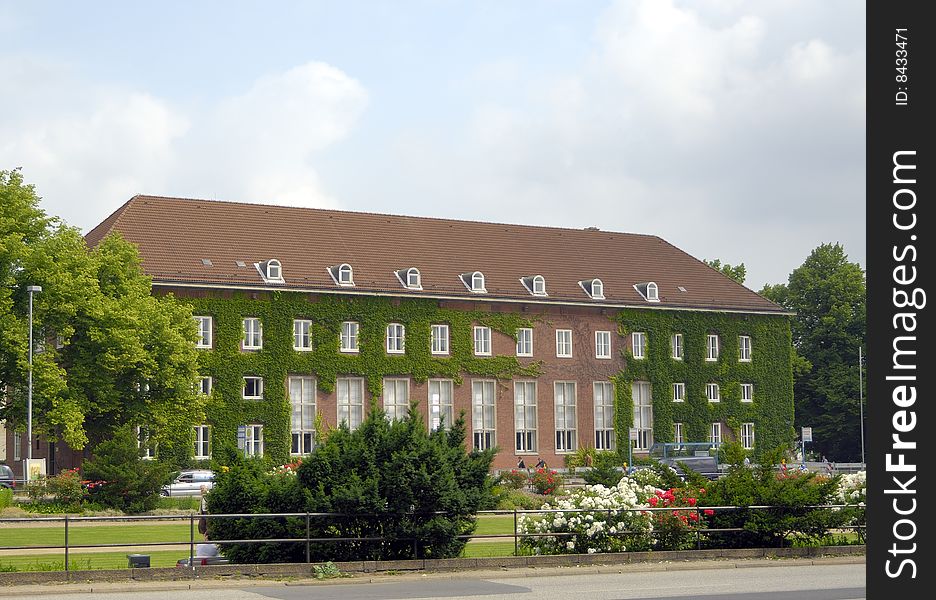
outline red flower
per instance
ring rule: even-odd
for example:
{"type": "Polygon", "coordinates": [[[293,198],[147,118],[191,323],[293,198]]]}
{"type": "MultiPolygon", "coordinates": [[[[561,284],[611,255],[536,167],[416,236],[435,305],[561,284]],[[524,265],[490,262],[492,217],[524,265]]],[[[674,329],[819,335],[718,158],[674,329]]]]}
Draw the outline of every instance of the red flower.
{"type": "Polygon", "coordinates": [[[651,496],[648,500],[648,502],[651,506],[656,507],[658,503],[658,498],[655,496],[651,496]]]}
{"type": "Polygon", "coordinates": [[[706,516],[710,516],[714,515],[715,511],[711,509],[706,509],[703,511],[706,516]]]}
{"type": "Polygon", "coordinates": [[[697,501],[696,498],[693,498],[691,497],[687,499],[689,506],[695,506],[697,501]]]}
{"type": "Polygon", "coordinates": [[[689,516],[692,520],[697,521],[698,521],[699,517],[697,513],[691,513],[689,516]]]}

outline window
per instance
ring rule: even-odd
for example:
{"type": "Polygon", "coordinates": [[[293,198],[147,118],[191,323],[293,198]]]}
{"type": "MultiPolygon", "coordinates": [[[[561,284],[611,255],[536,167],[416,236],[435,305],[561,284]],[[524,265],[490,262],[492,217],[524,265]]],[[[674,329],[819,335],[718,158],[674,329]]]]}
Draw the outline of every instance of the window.
{"type": "Polygon", "coordinates": [[[211,376],[203,376],[199,378],[199,382],[197,392],[206,395],[210,395],[212,390],[213,385],[213,381],[211,376]]]}
{"type": "Polygon", "coordinates": [[[264,449],[263,436],[263,426],[258,424],[252,424],[241,427],[244,433],[243,442],[243,450],[246,457],[262,457],[264,449]]]}
{"type": "Polygon", "coordinates": [[[471,276],[471,291],[476,292],[485,292],[485,279],[483,274],[479,272],[474,272],[471,276]]]}
{"type": "Polygon", "coordinates": [[[445,355],[449,354],[449,326],[446,324],[435,324],[431,326],[431,353],[435,355],[445,355]]]}
{"type": "Polygon", "coordinates": [[[314,449],[317,382],[314,377],[306,376],[294,376],[288,378],[288,384],[289,400],[291,408],[291,447],[290,454],[295,455],[304,455],[309,453],[314,449]]]}
{"type": "Polygon", "coordinates": [[[243,332],[242,349],[262,349],[262,324],[259,318],[243,318],[243,332]]]}
{"type": "Polygon", "coordinates": [[[572,357],[572,330],[561,329],[556,331],[556,357],[572,357]]]}
{"type": "Polygon", "coordinates": [[[353,352],[355,353],[359,351],[358,342],[358,335],[359,323],[351,321],[342,322],[342,328],[340,336],[340,352],[353,352]]]}
{"type": "Polygon", "coordinates": [[[543,296],[547,295],[546,290],[545,280],[543,276],[538,275],[533,277],[532,282],[532,294],[539,296],[543,296]]]}
{"type": "Polygon", "coordinates": [[[709,441],[713,447],[721,443],[721,423],[719,422],[712,423],[709,435],[709,441]]]}
{"type": "Polygon", "coordinates": [[[707,350],[706,361],[716,361],[719,356],[719,339],[718,335],[711,334],[707,336],[707,350]]]}
{"type": "Polygon", "coordinates": [[[245,376],[244,379],[242,397],[246,400],[256,400],[263,399],[263,380],[261,377],[251,376],[245,376]]]}
{"type": "MultiPolygon", "coordinates": [[[[684,425],[680,422],[676,422],[674,425],[674,443],[679,444],[685,443],[684,429],[684,425]]],[[[676,447],[677,450],[681,449],[681,445],[676,447]]]]}
{"type": "Polygon", "coordinates": [[[593,391],[595,427],[595,450],[615,450],[614,414],[613,405],[614,401],[613,386],[610,382],[594,382],[593,391]]]}
{"type": "Polygon", "coordinates": [[[210,443],[210,426],[206,425],[199,425],[194,427],[195,438],[194,443],[194,460],[207,460],[211,458],[210,443]]]}
{"type": "Polygon", "coordinates": [[[415,289],[421,289],[421,275],[418,269],[414,267],[406,270],[406,284],[408,288],[415,289]]]}
{"type": "Polygon", "coordinates": [[[491,330],[489,327],[481,326],[474,326],[474,354],[478,356],[491,356],[491,330]]]}
{"type": "Polygon", "coordinates": [[[519,328],[517,331],[517,348],[516,352],[517,356],[526,357],[533,357],[533,329],[529,328],[519,328]]]}
{"type": "Polygon", "coordinates": [[[363,421],[364,408],[363,404],[364,392],[364,378],[338,378],[336,382],[338,417],[338,422],[347,424],[351,430],[357,429],[363,421]]]}
{"type": "Polygon", "coordinates": [[[591,286],[591,294],[590,294],[593,299],[604,299],[603,286],[603,282],[599,279],[592,279],[591,286]]]}
{"type": "Polygon", "coordinates": [[[348,264],[346,263],[339,266],[338,271],[338,281],[339,285],[348,286],[354,285],[353,278],[353,268],[348,264]]]}
{"type": "Polygon", "coordinates": [[[266,278],[270,280],[277,280],[282,279],[282,271],[281,264],[278,260],[272,259],[267,261],[266,268],[266,278]]]}
{"type": "Polygon", "coordinates": [[[400,378],[385,378],[383,381],[383,392],[384,408],[387,418],[391,420],[405,420],[409,407],[409,380],[400,378]]]}
{"type": "Polygon", "coordinates": [[[516,453],[531,453],[537,450],[537,412],[536,383],[532,381],[517,381],[514,388],[516,453]]]}
{"type": "Polygon", "coordinates": [[[141,458],[145,460],[150,460],[155,459],[155,445],[150,438],[150,432],[148,428],[140,426],[137,426],[136,430],[137,436],[137,446],[141,453],[141,458]]]}
{"type": "Polygon", "coordinates": [[[13,432],[13,457],[14,461],[18,461],[22,460],[22,433],[18,432],[13,432]]]}
{"type": "Polygon", "coordinates": [[[611,331],[596,331],[595,334],[596,354],[596,358],[603,359],[608,359],[612,358],[611,349],[611,331]]]}
{"type": "Polygon", "coordinates": [[[739,362],[751,362],[751,340],[750,336],[739,336],[739,362]]]}
{"type": "Polygon", "coordinates": [[[637,429],[637,440],[633,442],[635,449],[648,451],[653,442],[653,416],[651,392],[650,382],[633,382],[632,387],[633,415],[633,427],[637,429]]]}
{"type": "Polygon", "coordinates": [[[679,333],[671,335],[671,355],[673,359],[678,360],[683,360],[683,335],[679,333]]]}
{"type": "Polygon", "coordinates": [[[749,422],[747,423],[742,423],[741,428],[741,444],[744,449],[754,449],[754,422],[749,422]]]}
{"type": "Polygon", "coordinates": [[[673,402],[685,402],[685,383],[679,382],[677,383],[673,383],[673,402]]]}
{"type": "Polygon", "coordinates": [[[485,450],[494,447],[496,442],[495,435],[495,382],[488,380],[478,380],[472,382],[472,408],[473,450],[485,450]]]}
{"type": "Polygon", "coordinates": [[[446,379],[430,379],[428,383],[429,393],[430,419],[431,430],[436,430],[442,427],[449,429],[453,422],[454,417],[453,402],[453,381],[446,379]]]}
{"type": "Polygon", "coordinates": [[[747,383],[743,383],[740,385],[741,391],[741,402],[744,402],[748,403],[753,402],[753,384],[747,383]]]}
{"type": "Polygon", "coordinates": [[[405,328],[402,324],[392,323],[388,325],[386,332],[386,347],[388,353],[397,354],[402,354],[405,350],[405,328]]]}
{"type": "Polygon", "coordinates": [[[643,332],[632,332],[632,354],[635,359],[644,359],[646,356],[646,334],[643,332]]]}
{"type": "Polygon", "coordinates": [[[658,292],[658,288],[657,284],[653,282],[649,282],[647,285],[647,301],[658,301],[659,299],[658,292]]]}
{"type": "Polygon", "coordinates": [[[556,452],[575,452],[577,445],[576,393],[576,382],[557,382],[554,384],[555,394],[554,400],[555,410],[556,452]]]}
{"type": "Polygon", "coordinates": [[[198,326],[198,339],[196,343],[197,348],[212,348],[212,317],[208,316],[195,316],[194,318],[198,326]]]}
{"type": "Polygon", "coordinates": [[[301,351],[308,351],[312,349],[311,336],[311,321],[307,320],[293,320],[294,336],[294,350],[301,351]]]}
{"type": "Polygon", "coordinates": [[[706,395],[709,402],[720,402],[720,391],[719,384],[715,383],[706,383],[706,395]]]}

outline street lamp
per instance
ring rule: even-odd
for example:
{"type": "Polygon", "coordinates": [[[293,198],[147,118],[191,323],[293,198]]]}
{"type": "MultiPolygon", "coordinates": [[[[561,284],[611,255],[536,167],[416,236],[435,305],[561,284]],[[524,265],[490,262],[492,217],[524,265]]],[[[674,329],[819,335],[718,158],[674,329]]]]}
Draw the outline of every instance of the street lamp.
{"type": "MultiPolygon", "coordinates": [[[[29,356],[28,391],[28,404],[27,408],[28,412],[27,421],[27,437],[28,445],[27,460],[32,460],[32,395],[33,379],[32,372],[33,350],[33,293],[38,293],[42,291],[41,286],[35,285],[29,285],[26,289],[29,294],[29,356]]],[[[29,477],[24,473],[25,479],[29,477]]]]}

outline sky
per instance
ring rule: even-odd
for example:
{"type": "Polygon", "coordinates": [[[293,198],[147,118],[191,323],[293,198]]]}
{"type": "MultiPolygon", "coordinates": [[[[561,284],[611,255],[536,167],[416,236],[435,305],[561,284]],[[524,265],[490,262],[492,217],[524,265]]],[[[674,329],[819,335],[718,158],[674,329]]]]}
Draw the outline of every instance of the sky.
{"type": "Polygon", "coordinates": [[[865,264],[865,4],[854,0],[465,0],[331,1],[69,2],[0,0],[0,169],[21,168],[25,179],[36,186],[44,210],[87,232],[136,193],[564,227],[656,234],[696,257],[746,265],[748,288],[783,282],[819,243],[841,242],[851,261],[865,264]]]}

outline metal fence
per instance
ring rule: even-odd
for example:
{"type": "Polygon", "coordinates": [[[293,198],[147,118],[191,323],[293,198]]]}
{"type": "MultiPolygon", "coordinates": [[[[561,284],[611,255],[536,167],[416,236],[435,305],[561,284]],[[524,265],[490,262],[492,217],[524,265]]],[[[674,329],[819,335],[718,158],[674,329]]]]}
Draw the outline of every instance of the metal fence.
{"type": "MultiPolygon", "coordinates": [[[[223,514],[207,514],[190,513],[175,515],[108,516],[98,517],[55,516],[32,518],[0,518],[0,544],[3,539],[2,532],[21,524],[61,524],[65,542],[60,545],[37,545],[15,546],[0,545],[0,551],[9,550],[21,551],[57,549],[64,553],[64,571],[70,571],[70,554],[77,550],[99,548],[128,548],[162,546],[188,549],[188,566],[196,568],[196,546],[202,542],[197,531],[197,524],[200,518],[213,519],[300,519],[305,521],[305,535],[300,537],[240,539],[212,539],[211,543],[220,545],[231,544],[305,544],[305,562],[311,562],[311,544],[353,542],[413,542],[413,558],[419,558],[419,539],[412,538],[356,537],[331,536],[314,538],[311,534],[313,520],[342,518],[387,517],[378,514],[308,513],[223,514]],[[148,521],[177,521],[189,524],[189,535],[183,540],[155,542],[128,541],[117,543],[75,544],[70,540],[71,528],[79,523],[110,522],[144,522],[148,521]]],[[[571,514],[575,513],[602,514],[607,513],[609,517],[623,512],[696,514],[697,523],[704,523],[705,510],[715,514],[726,511],[768,511],[839,510],[847,508],[864,508],[856,505],[823,505],[790,508],[770,506],[713,506],[619,509],[556,509],[479,511],[479,515],[513,516],[513,533],[477,534],[457,536],[464,541],[490,539],[513,541],[515,555],[519,555],[523,539],[572,537],[581,534],[570,532],[527,533],[518,530],[521,517],[527,515],[531,517],[552,513],[571,514]]],[[[689,526],[688,532],[695,536],[695,546],[701,549],[704,541],[711,542],[713,534],[722,535],[744,532],[744,528],[717,528],[701,526],[689,526]]],[[[857,532],[860,539],[864,539],[865,525],[863,512],[858,522],[852,525],[839,526],[825,534],[850,530],[857,532]]],[[[614,535],[625,536],[647,532],[619,531],[614,535]]],[[[444,512],[434,516],[445,516],[444,512]]]]}

